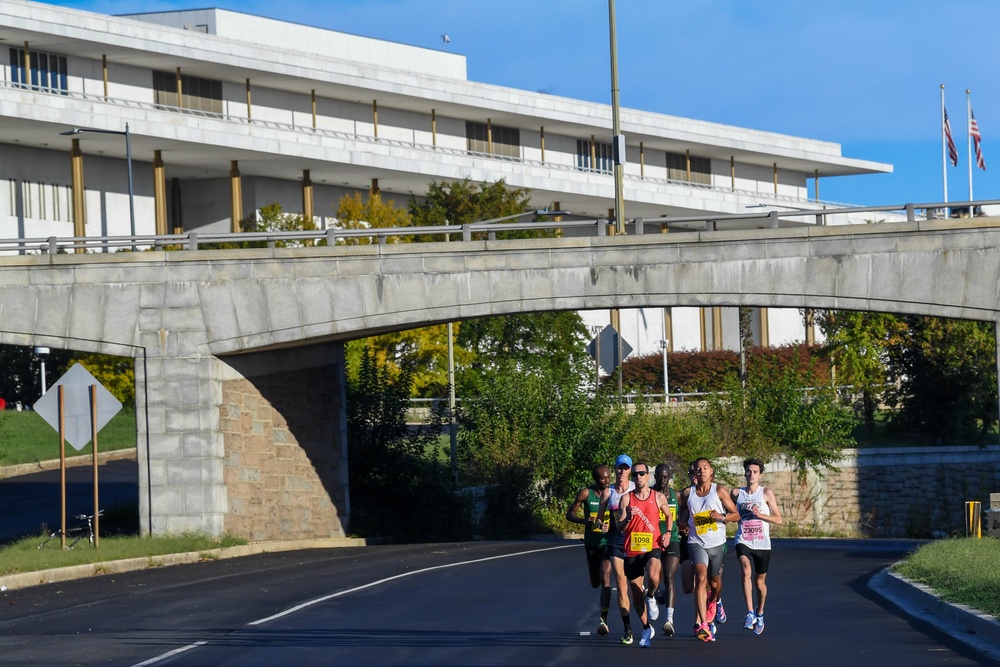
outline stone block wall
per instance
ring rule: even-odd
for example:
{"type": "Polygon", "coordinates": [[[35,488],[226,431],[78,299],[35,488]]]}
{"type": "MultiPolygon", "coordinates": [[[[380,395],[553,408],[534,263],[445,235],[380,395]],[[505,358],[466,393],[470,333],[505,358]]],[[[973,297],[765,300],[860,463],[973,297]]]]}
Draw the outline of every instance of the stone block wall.
{"type": "Polygon", "coordinates": [[[242,375],[223,381],[220,423],[225,451],[223,478],[227,493],[227,510],[224,516],[224,530],[256,541],[345,536],[349,513],[345,435],[340,428],[342,381],[338,365],[343,361],[329,346],[275,351],[224,359],[242,375]]]}
{"type": "MultiPolygon", "coordinates": [[[[836,466],[800,476],[786,461],[775,461],[766,466],[763,483],[774,490],[786,523],[832,534],[878,537],[905,537],[926,538],[965,533],[965,501],[980,501],[984,510],[990,506],[990,494],[1000,492],[1000,445],[972,446],[860,449],[846,450],[836,466]]],[[[723,467],[740,481],[742,472],[739,462],[730,461],[723,467]]]]}

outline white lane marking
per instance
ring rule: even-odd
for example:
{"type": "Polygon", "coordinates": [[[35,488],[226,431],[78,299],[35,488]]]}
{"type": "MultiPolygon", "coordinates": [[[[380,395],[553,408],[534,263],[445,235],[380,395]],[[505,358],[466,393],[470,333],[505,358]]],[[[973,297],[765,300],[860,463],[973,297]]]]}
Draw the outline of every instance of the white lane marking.
{"type": "Polygon", "coordinates": [[[168,652],[137,664],[132,667],[144,667],[151,665],[179,654],[206,644],[208,641],[199,641],[184,647],[172,650],[168,652]]]}
{"type": "Polygon", "coordinates": [[[313,605],[335,598],[402,578],[426,572],[469,564],[516,556],[543,552],[558,549],[569,548],[576,545],[565,545],[561,546],[522,552],[518,552],[453,563],[429,567],[396,575],[332,594],[306,602],[274,615],[248,623],[251,626],[259,625],[291,614],[313,605]]]}
{"type": "MultiPolygon", "coordinates": [[[[464,565],[517,556],[538,553],[578,546],[574,544],[511,553],[424,568],[373,581],[366,584],[308,601],[277,614],[248,623],[247,626],[257,626],[292,614],[306,608],[329,600],[395,580],[421,573],[464,565]]],[[[136,664],[132,667],[147,667],[189,650],[205,645],[209,641],[203,640],[168,652],[136,664]]]]}

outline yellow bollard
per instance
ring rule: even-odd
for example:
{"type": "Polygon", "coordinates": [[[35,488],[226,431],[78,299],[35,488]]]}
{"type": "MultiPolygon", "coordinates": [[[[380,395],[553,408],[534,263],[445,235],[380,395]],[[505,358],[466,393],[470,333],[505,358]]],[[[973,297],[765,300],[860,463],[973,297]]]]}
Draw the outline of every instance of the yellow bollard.
{"type": "Polygon", "coordinates": [[[982,524],[981,519],[982,515],[981,506],[981,502],[977,501],[965,501],[966,519],[966,527],[967,537],[974,537],[981,540],[982,534],[982,524]]]}

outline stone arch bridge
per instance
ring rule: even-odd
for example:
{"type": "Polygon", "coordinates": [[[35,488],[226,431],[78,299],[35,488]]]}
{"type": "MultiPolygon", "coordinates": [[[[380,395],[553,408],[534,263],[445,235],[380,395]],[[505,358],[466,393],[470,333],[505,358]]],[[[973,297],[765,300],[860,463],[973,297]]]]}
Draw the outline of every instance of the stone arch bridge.
{"type": "Polygon", "coordinates": [[[349,515],[343,342],[382,332],[483,316],[542,311],[671,306],[734,306],[834,308],[920,314],[996,322],[1000,316],[1000,218],[886,224],[558,239],[234,250],[0,256],[0,343],[54,347],[135,357],[142,527],[148,532],[195,530],[218,534],[229,531],[257,540],[344,535],[349,515]]]}

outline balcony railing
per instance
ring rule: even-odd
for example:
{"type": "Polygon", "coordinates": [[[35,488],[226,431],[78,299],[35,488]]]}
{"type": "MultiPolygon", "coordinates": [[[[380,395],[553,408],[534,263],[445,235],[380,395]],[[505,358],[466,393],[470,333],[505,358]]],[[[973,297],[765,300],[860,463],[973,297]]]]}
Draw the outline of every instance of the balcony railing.
{"type": "MultiPolygon", "coordinates": [[[[215,120],[245,126],[308,134],[347,141],[367,143],[372,145],[396,147],[441,155],[450,155],[518,164],[571,173],[581,173],[605,175],[611,178],[610,173],[600,169],[581,168],[573,164],[564,164],[426,144],[327,129],[228,114],[211,112],[87,93],[30,88],[22,84],[2,81],[0,87],[38,94],[48,94],[95,103],[148,111],[164,111],[199,118],[215,120]]],[[[809,199],[787,195],[732,188],[680,180],[642,176],[626,173],[624,178],[630,182],[682,187],[775,202],[785,202],[794,207],[807,207],[811,209],[821,209],[833,207],[844,208],[847,204],[809,199]]]]}

